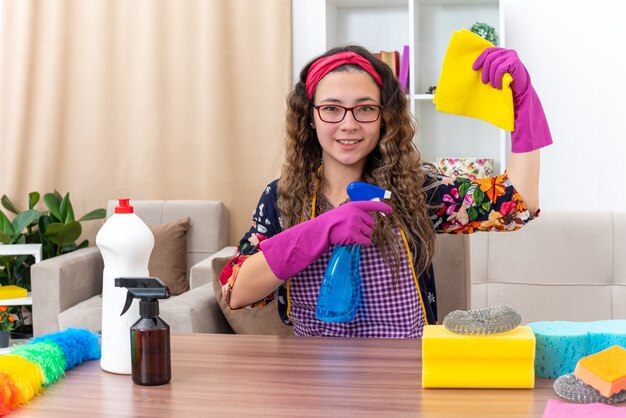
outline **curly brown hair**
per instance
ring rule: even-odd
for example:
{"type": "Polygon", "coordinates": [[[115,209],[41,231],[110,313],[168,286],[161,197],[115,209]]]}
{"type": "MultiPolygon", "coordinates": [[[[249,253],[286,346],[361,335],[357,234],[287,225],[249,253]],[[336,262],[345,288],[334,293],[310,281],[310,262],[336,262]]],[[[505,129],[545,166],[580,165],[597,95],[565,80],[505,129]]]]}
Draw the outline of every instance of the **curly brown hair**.
{"type": "MultiPolygon", "coordinates": [[[[382,78],[384,84],[381,88],[382,116],[381,136],[377,146],[367,157],[361,180],[392,191],[390,204],[394,209],[393,215],[385,217],[376,214],[376,224],[372,238],[373,242],[380,248],[386,261],[392,254],[396,261],[394,270],[397,271],[400,259],[397,233],[392,229],[393,224],[399,225],[406,233],[413,256],[417,275],[427,269],[433,257],[435,238],[434,227],[429,215],[429,208],[423,188],[428,176],[434,169],[431,164],[423,162],[420,153],[412,141],[418,126],[408,110],[407,100],[396,78],[389,67],[362,47],[353,45],[334,49],[310,61],[301,71],[299,80],[287,99],[286,128],[286,148],[285,159],[278,185],[278,205],[284,229],[303,222],[303,215],[307,216],[310,212],[311,199],[314,186],[320,175],[319,170],[322,152],[313,124],[313,104],[306,92],[306,79],[309,68],[317,59],[344,51],[352,51],[367,59],[382,78]]],[[[348,64],[337,68],[332,71],[365,71],[357,66],[348,64]]]]}

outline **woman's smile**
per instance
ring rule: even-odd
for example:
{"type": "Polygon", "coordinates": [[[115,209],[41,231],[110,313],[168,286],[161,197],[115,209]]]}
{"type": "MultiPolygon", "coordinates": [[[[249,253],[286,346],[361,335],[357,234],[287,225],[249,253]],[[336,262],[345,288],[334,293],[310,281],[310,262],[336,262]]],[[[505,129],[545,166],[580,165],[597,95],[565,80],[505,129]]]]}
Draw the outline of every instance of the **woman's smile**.
{"type": "Polygon", "coordinates": [[[336,141],[343,145],[349,146],[350,145],[355,145],[363,141],[361,140],[363,139],[336,139],[336,141]]]}

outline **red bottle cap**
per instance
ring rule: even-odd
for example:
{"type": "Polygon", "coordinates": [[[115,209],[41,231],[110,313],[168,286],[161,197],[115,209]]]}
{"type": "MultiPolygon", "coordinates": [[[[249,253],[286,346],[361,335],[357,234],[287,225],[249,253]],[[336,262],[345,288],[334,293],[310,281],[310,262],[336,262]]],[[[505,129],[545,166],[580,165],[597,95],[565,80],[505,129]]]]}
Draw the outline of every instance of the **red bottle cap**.
{"type": "Polygon", "coordinates": [[[115,211],[113,211],[117,214],[123,214],[134,213],[134,211],[133,207],[129,203],[130,199],[118,199],[119,205],[115,207],[115,211]]]}

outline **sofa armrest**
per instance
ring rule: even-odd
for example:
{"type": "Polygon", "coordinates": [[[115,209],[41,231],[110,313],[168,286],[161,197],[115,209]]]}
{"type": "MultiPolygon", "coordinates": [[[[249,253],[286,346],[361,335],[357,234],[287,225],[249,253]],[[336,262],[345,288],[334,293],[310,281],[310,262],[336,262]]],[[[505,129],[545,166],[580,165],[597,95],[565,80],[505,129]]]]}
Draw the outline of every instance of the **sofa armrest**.
{"type": "Polygon", "coordinates": [[[224,259],[223,267],[227,261],[235,255],[236,247],[225,247],[191,267],[190,272],[190,289],[196,288],[211,282],[213,271],[213,261],[217,259],[224,259]]]}
{"type": "Polygon", "coordinates": [[[102,292],[102,274],[104,265],[100,250],[96,247],[90,247],[44,260],[31,266],[31,283],[33,304],[32,308],[33,316],[33,335],[40,335],[59,330],[58,319],[59,313],[78,303],[102,292]]]}

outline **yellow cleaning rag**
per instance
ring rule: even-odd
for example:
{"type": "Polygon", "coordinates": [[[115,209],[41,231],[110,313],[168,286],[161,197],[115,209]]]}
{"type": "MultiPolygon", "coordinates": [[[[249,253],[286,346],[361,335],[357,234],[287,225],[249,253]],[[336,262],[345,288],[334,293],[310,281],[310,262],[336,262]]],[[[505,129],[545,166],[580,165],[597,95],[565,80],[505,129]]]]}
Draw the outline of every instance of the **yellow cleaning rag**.
{"type": "Polygon", "coordinates": [[[447,48],[440,76],[435,93],[434,102],[438,111],[456,114],[481,119],[509,131],[514,131],[514,112],[511,86],[512,78],[507,72],[503,77],[503,90],[494,89],[490,84],[483,84],[481,80],[481,70],[475,72],[472,68],[473,63],[484,50],[495,45],[466,29],[454,32],[447,48]]]}

